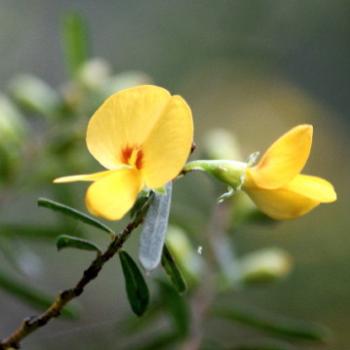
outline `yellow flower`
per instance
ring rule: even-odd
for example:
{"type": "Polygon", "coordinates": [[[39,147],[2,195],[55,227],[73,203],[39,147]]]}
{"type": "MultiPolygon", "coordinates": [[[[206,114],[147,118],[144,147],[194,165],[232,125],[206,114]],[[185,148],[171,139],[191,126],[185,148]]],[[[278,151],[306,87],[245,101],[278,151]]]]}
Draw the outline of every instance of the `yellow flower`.
{"type": "Polygon", "coordinates": [[[78,181],[93,181],[87,191],[85,203],[88,209],[92,214],[110,220],[117,220],[123,217],[134,204],[138,194],[143,188],[157,189],[176,177],[183,167],[189,155],[193,139],[193,125],[191,109],[183,98],[176,95],[172,95],[166,90],[160,87],[149,85],[145,85],[123,90],[111,96],[102,104],[89,121],[86,139],[88,150],[98,162],[108,170],[92,174],[69,176],[58,178],[53,182],[58,183],[78,181]]]}
{"type": "Polygon", "coordinates": [[[329,203],[335,201],[337,197],[333,187],[329,182],[319,177],[304,175],[300,174],[309,156],[312,142],[312,137],[313,129],[311,125],[300,125],[293,128],[282,136],[272,144],[262,157],[256,166],[247,168],[243,188],[259,208],[259,209],[272,218],[280,220],[295,218],[305,214],[321,203],[329,203]]]}

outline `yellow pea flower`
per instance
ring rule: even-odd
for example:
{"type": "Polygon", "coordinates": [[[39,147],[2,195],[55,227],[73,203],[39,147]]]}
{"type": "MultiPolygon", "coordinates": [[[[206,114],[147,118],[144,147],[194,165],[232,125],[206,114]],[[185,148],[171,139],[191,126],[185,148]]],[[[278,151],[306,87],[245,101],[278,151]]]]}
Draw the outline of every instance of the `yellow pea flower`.
{"type": "Polygon", "coordinates": [[[170,94],[166,89],[151,85],[143,85],[123,90],[111,96],[99,107],[90,120],[88,124],[86,139],[87,147],[92,156],[108,170],[91,174],[68,176],[55,179],[54,183],[62,183],[78,181],[89,181],[93,182],[87,190],[85,200],[87,208],[93,215],[102,217],[109,220],[117,220],[122,218],[131,208],[135,202],[138,194],[143,188],[157,189],[176,177],[182,169],[189,155],[193,139],[193,123],[191,109],[182,97],[170,94]]]}
{"type": "MultiPolygon", "coordinates": [[[[257,165],[251,167],[248,163],[231,160],[196,160],[186,164],[184,170],[189,171],[197,170],[206,172],[229,185],[235,191],[243,189],[262,212],[277,220],[283,220],[295,218],[305,214],[321,203],[329,203],[335,201],[337,197],[333,187],[330,183],[322,178],[300,174],[308,158],[311,150],[313,129],[312,125],[300,125],[293,128],[274,142],[261,158],[257,165]]],[[[232,191],[223,195],[222,199],[231,195],[232,191]]]]}
{"type": "Polygon", "coordinates": [[[328,181],[318,177],[300,174],[305,164],[309,157],[312,143],[313,127],[310,125],[300,125],[293,128],[282,136],[272,144],[259,161],[257,165],[247,168],[243,188],[259,208],[262,212],[275,219],[282,220],[295,218],[305,214],[321,203],[327,203],[334,202],[337,197],[333,187],[328,181]]]}

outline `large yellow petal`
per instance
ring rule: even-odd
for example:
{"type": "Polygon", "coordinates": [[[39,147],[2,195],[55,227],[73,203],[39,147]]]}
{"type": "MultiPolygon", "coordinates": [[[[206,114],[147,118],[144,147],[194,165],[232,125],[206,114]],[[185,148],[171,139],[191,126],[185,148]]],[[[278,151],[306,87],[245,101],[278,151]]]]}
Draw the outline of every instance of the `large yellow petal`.
{"type": "Polygon", "coordinates": [[[193,140],[193,122],[191,109],[183,98],[179,96],[172,96],[163,112],[143,146],[143,167],[142,172],[146,185],[151,188],[156,188],[160,187],[178,175],[188,158],[193,140]]]}
{"type": "Polygon", "coordinates": [[[307,213],[315,207],[320,204],[320,202],[307,197],[299,193],[294,192],[286,188],[270,190],[258,188],[245,189],[248,194],[255,203],[259,209],[267,215],[277,220],[284,220],[296,218],[307,213]]]}
{"type": "Polygon", "coordinates": [[[333,185],[326,180],[318,177],[305,175],[297,175],[292,181],[288,183],[287,188],[289,190],[309,198],[313,200],[318,201],[322,203],[327,203],[334,202],[337,198],[333,185]]]}
{"type": "Polygon", "coordinates": [[[90,152],[102,165],[108,169],[115,169],[118,164],[122,163],[122,149],[126,147],[136,147],[142,145],[149,135],[154,126],[162,115],[164,109],[171,98],[170,92],[160,87],[149,85],[144,85],[123,90],[109,97],[93,115],[88,125],[86,141],[90,152]]]}
{"type": "Polygon", "coordinates": [[[313,129],[311,125],[300,125],[293,128],[282,136],[272,144],[262,157],[258,164],[250,169],[250,173],[257,186],[267,189],[276,189],[286,184],[301,172],[309,156],[311,150],[313,129]]]}
{"type": "Polygon", "coordinates": [[[81,181],[88,181],[86,182],[96,181],[102,178],[111,173],[111,171],[103,171],[101,172],[100,172],[89,174],[74,175],[61,177],[54,179],[53,183],[65,183],[81,181]]]}
{"type": "Polygon", "coordinates": [[[129,211],[135,202],[138,193],[139,193],[141,185],[141,178],[139,172],[133,169],[127,169],[123,170],[111,171],[110,174],[93,183],[88,189],[86,195],[86,205],[91,214],[110,220],[119,220],[129,211]]]}

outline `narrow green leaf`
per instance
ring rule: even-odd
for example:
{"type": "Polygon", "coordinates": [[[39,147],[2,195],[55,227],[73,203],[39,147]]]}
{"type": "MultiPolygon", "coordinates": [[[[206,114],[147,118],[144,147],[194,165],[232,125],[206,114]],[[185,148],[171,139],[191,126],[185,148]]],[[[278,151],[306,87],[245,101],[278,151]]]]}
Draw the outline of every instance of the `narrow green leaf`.
{"type": "MultiPolygon", "coordinates": [[[[52,303],[53,299],[44,293],[34,288],[16,280],[12,277],[3,271],[0,271],[0,288],[12,295],[32,306],[40,310],[47,309],[52,303]]],[[[69,318],[74,319],[78,317],[76,310],[70,306],[66,306],[62,312],[62,316],[69,318]]]]}
{"type": "Polygon", "coordinates": [[[60,212],[73,218],[100,229],[110,234],[114,233],[112,229],[98,220],[89,215],[61,203],[45,198],[38,198],[38,206],[47,208],[56,211],[60,212]]]}
{"type": "Polygon", "coordinates": [[[74,248],[82,250],[93,251],[97,252],[97,253],[101,254],[101,251],[97,245],[90,241],[76,237],[71,236],[67,235],[61,235],[57,238],[56,242],[56,246],[59,251],[66,248],[74,248]]]}
{"type": "Polygon", "coordinates": [[[120,259],[125,280],[126,289],[129,302],[134,313],[139,316],[143,315],[147,308],[149,303],[149,291],[147,285],[141,272],[134,261],[128,253],[122,250],[119,254],[120,259]]]}
{"type": "Polygon", "coordinates": [[[323,327],[313,324],[311,324],[300,321],[272,317],[259,314],[250,310],[243,309],[242,307],[227,307],[223,308],[217,308],[213,310],[213,314],[218,317],[237,322],[274,335],[287,337],[296,339],[314,341],[325,341],[329,335],[329,331],[323,327]]]}
{"type": "Polygon", "coordinates": [[[165,271],[169,277],[174,286],[179,293],[183,293],[186,291],[187,287],[186,283],[173,257],[166,244],[164,244],[162,255],[161,263],[165,271]]]}
{"type": "Polygon", "coordinates": [[[72,77],[74,77],[83,63],[87,61],[88,57],[88,39],[87,26],[83,18],[79,14],[75,13],[70,13],[64,17],[63,24],[63,32],[62,37],[64,53],[66,62],[67,68],[72,77]]]}
{"type": "Polygon", "coordinates": [[[186,301],[186,299],[179,295],[177,291],[168,283],[158,279],[159,289],[160,287],[161,298],[172,319],[174,326],[177,332],[180,337],[185,337],[188,335],[190,327],[190,314],[189,307],[186,301]]]}

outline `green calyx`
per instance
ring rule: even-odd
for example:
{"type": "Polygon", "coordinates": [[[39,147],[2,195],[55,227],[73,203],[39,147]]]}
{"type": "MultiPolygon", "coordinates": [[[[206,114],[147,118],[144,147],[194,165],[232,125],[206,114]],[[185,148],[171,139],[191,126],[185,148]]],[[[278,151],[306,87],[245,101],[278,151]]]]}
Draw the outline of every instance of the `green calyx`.
{"type": "Polygon", "coordinates": [[[244,182],[245,174],[248,164],[244,162],[242,162],[231,160],[198,160],[187,163],[185,166],[184,169],[185,172],[195,171],[193,170],[203,171],[215,177],[219,180],[227,184],[235,190],[240,190],[244,182]]]}

